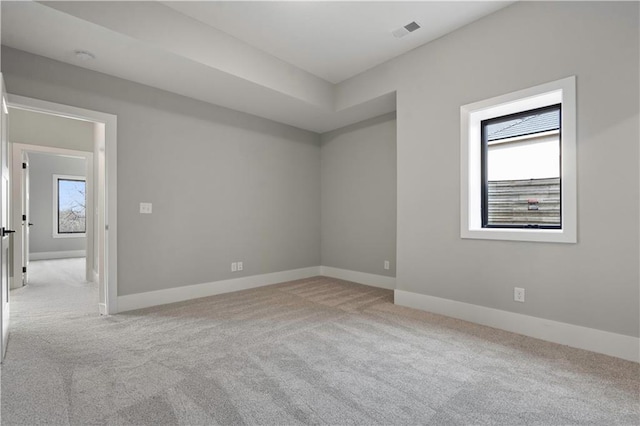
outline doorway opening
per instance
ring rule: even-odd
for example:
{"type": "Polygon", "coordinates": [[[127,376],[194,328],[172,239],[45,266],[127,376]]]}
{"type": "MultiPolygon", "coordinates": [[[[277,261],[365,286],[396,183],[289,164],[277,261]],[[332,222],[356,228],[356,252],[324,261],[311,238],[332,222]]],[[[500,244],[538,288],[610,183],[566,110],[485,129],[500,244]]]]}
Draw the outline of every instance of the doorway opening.
{"type": "MultiPolygon", "coordinates": [[[[28,262],[35,260],[39,263],[33,271],[59,264],[66,268],[82,268],[81,275],[84,281],[97,283],[99,298],[98,307],[100,314],[113,314],[117,312],[116,175],[116,119],[114,115],[8,94],[9,108],[19,113],[9,114],[10,132],[12,115],[39,114],[47,117],[69,119],[89,125],[92,130],[90,146],[74,146],[74,137],[64,138],[64,143],[56,143],[53,137],[40,145],[32,145],[33,141],[10,139],[12,167],[11,217],[16,232],[12,249],[11,288],[18,288],[30,282],[32,269],[28,262]],[[50,192],[48,213],[41,213],[37,222],[34,214],[33,185],[28,185],[34,176],[34,164],[65,163],[68,169],[57,169],[57,174],[51,168],[45,173],[50,181],[45,189],[50,192]],[[39,238],[35,240],[33,232],[39,226],[39,238]],[[51,259],[73,259],[77,260],[57,261],[51,259]]],[[[44,189],[42,178],[38,189],[44,189]]]]}
{"type": "MultiPolygon", "coordinates": [[[[16,231],[13,241],[13,260],[10,274],[12,290],[30,283],[31,261],[77,258],[83,258],[82,274],[85,282],[98,282],[99,259],[94,237],[96,229],[96,198],[102,191],[95,187],[93,152],[13,142],[11,146],[12,154],[12,202],[13,223],[16,231]]],[[[54,144],[57,138],[51,136],[51,129],[47,129],[47,124],[60,131],[60,136],[65,140],[83,140],[93,150],[94,123],[51,117],[44,119],[42,114],[11,109],[9,115],[15,119],[15,128],[9,135],[18,141],[30,136],[23,131],[25,123],[37,128],[54,144]]],[[[58,264],[81,266],[79,262],[58,264]]]]}

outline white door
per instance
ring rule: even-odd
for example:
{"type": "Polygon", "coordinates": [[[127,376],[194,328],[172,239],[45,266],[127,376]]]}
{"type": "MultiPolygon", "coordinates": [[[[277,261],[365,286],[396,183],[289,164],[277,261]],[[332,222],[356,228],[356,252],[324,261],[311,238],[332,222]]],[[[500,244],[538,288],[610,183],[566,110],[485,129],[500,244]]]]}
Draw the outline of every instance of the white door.
{"type": "Polygon", "coordinates": [[[30,190],[29,175],[29,158],[27,152],[23,152],[22,165],[22,239],[23,243],[22,258],[22,285],[28,285],[29,257],[29,243],[30,227],[34,224],[30,223],[31,218],[29,208],[30,203],[29,194],[30,190]]]}
{"type": "Polygon", "coordinates": [[[2,333],[0,359],[3,359],[6,351],[9,332],[9,243],[9,238],[12,232],[8,229],[9,223],[9,185],[10,181],[8,148],[7,125],[7,121],[8,112],[3,75],[0,72],[1,99],[0,118],[0,166],[1,172],[0,195],[0,274],[1,296],[0,309],[1,327],[2,333]]]}

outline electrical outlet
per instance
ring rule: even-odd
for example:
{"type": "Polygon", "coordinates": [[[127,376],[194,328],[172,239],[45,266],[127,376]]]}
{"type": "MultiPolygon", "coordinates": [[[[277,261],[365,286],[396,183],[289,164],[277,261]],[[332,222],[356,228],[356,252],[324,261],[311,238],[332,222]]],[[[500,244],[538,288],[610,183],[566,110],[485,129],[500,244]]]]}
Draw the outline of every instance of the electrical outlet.
{"type": "Polygon", "coordinates": [[[243,262],[237,262],[237,271],[242,271],[243,269],[243,262]]]}
{"type": "Polygon", "coordinates": [[[152,203],[141,202],[140,205],[140,213],[143,214],[151,214],[152,212],[152,203]]]}
{"type": "Polygon", "coordinates": [[[238,263],[234,262],[232,263],[231,264],[231,270],[232,272],[236,272],[238,270],[237,265],[237,264],[238,263]]]}
{"type": "Polygon", "coordinates": [[[525,289],[523,288],[514,287],[514,301],[525,303],[525,289]]]}
{"type": "Polygon", "coordinates": [[[385,260],[384,263],[384,268],[385,270],[389,270],[390,268],[390,262],[387,260],[385,260]]]}

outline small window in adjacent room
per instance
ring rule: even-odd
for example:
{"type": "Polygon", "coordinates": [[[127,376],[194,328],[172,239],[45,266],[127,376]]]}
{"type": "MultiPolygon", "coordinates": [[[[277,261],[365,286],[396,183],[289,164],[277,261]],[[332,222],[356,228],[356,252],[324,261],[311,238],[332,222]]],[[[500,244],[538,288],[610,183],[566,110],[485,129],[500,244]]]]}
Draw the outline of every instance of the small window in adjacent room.
{"type": "Polygon", "coordinates": [[[467,105],[461,107],[461,238],[573,243],[577,242],[576,145],[576,117],[575,76],[467,105]]]}
{"type": "Polygon", "coordinates": [[[81,237],[86,235],[86,182],[84,177],[54,175],[54,237],[81,237]]]}

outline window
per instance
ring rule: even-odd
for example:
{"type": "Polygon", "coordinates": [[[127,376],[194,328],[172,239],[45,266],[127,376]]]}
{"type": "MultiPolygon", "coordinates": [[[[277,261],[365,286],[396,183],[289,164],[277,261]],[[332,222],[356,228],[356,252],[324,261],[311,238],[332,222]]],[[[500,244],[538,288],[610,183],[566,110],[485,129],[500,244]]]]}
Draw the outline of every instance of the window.
{"type": "Polygon", "coordinates": [[[53,237],[83,237],[86,233],[86,182],[84,177],[54,175],[54,228],[53,237]]]}
{"type": "Polygon", "coordinates": [[[560,185],[561,167],[560,148],[561,144],[560,131],[561,104],[554,105],[481,121],[482,145],[481,159],[482,179],[482,227],[561,229],[561,215],[560,210],[561,200],[560,185]]]}
{"type": "Polygon", "coordinates": [[[467,238],[576,243],[576,177],[575,154],[575,76],[561,80],[463,106],[461,112],[461,238],[467,238]]]}

